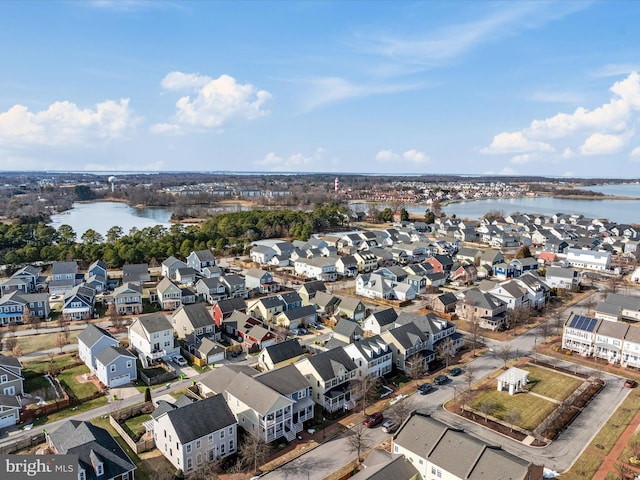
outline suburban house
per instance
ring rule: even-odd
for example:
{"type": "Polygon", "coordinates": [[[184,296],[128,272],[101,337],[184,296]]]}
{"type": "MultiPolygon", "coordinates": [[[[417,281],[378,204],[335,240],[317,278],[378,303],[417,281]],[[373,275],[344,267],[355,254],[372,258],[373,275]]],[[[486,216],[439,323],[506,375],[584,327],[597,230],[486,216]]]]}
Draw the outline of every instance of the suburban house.
{"type": "Polygon", "coordinates": [[[143,313],[143,306],[142,297],[143,289],[138,283],[131,282],[124,283],[113,291],[113,301],[116,306],[117,312],[122,315],[139,314],[143,313]]]}
{"type": "Polygon", "coordinates": [[[220,332],[199,336],[192,334],[185,337],[185,341],[184,348],[197,360],[199,365],[211,365],[220,362],[226,358],[227,350],[225,346],[220,341],[221,336],[220,332]]]}
{"type": "Polygon", "coordinates": [[[122,270],[123,271],[122,282],[124,284],[130,282],[135,283],[139,285],[143,285],[143,283],[150,281],[150,274],[148,264],[144,263],[145,264],[127,264],[123,265],[122,270]]]}
{"type": "Polygon", "coordinates": [[[95,289],[82,283],[65,292],[63,299],[62,315],[63,319],[67,321],[92,319],[95,305],[95,289]]]}
{"type": "Polygon", "coordinates": [[[278,315],[284,311],[286,306],[285,302],[278,296],[277,295],[265,297],[252,301],[247,304],[247,312],[256,318],[261,320],[266,323],[275,323],[278,315]]]}
{"type": "Polygon", "coordinates": [[[243,338],[242,336],[243,332],[257,325],[262,325],[261,321],[252,317],[246,313],[239,310],[234,310],[228,317],[223,318],[219,326],[222,333],[236,340],[241,342],[243,338]]]}
{"type": "Polygon", "coordinates": [[[327,290],[326,285],[321,281],[308,281],[303,284],[297,291],[298,295],[302,298],[303,305],[313,305],[313,300],[317,292],[326,292],[327,290]]]}
{"type": "Polygon", "coordinates": [[[107,287],[108,279],[108,273],[107,266],[105,262],[101,260],[95,260],[89,267],[86,274],[85,283],[90,286],[94,288],[96,292],[100,292],[104,291],[107,287]]]}
{"type": "Polygon", "coordinates": [[[273,344],[263,349],[258,356],[258,365],[261,371],[271,370],[285,366],[294,363],[304,357],[305,351],[297,339],[289,339],[282,342],[273,344]]]}
{"type": "Polygon", "coordinates": [[[296,401],[281,394],[243,371],[234,371],[225,366],[210,372],[200,380],[203,392],[211,391],[223,394],[231,411],[237,420],[238,425],[251,435],[267,442],[271,442],[283,437],[290,441],[294,439],[298,431],[293,421],[293,406],[296,401]]]}
{"type": "Polygon", "coordinates": [[[110,388],[126,385],[137,379],[136,357],[126,349],[119,347],[109,346],[97,354],[95,360],[96,367],[95,374],[102,384],[110,388]]]}
{"type": "Polygon", "coordinates": [[[239,275],[233,274],[228,274],[221,277],[221,281],[225,284],[227,290],[227,294],[228,298],[240,298],[244,299],[248,297],[248,291],[246,285],[245,278],[239,275]]]}
{"type": "Polygon", "coordinates": [[[378,260],[376,255],[366,250],[356,252],[353,256],[357,264],[358,272],[362,273],[366,273],[375,270],[378,266],[378,260]]]}
{"type": "Polygon", "coordinates": [[[304,376],[298,371],[294,365],[287,365],[258,375],[254,377],[256,380],[282,395],[294,401],[292,412],[292,417],[293,431],[299,433],[302,429],[305,421],[310,421],[314,419],[315,403],[311,397],[312,394],[310,386],[304,376]]]}
{"type": "Polygon", "coordinates": [[[571,268],[566,268],[555,266],[549,266],[546,270],[545,283],[551,288],[557,288],[575,291],[579,290],[580,279],[578,270],[571,268]]]}
{"type": "Polygon", "coordinates": [[[78,455],[78,480],[134,480],[135,464],[107,430],[85,421],[68,420],[51,432],[44,431],[48,446],[55,454],[64,455],[78,455]]]}
{"type": "Polygon", "coordinates": [[[162,310],[176,310],[182,303],[182,293],[180,288],[172,281],[167,277],[163,277],[156,287],[156,301],[159,303],[162,310]]]}
{"type": "Polygon", "coordinates": [[[183,268],[187,266],[184,262],[178,259],[173,256],[171,256],[162,262],[161,267],[161,272],[162,276],[166,277],[172,280],[176,280],[177,269],[183,268]]]}
{"type": "Polygon", "coordinates": [[[196,283],[197,278],[199,274],[193,268],[189,267],[183,267],[176,270],[175,280],[179,285],[183,285],[190,286],[196,283]]]}
{"type": "Polygon", "coordinates": [[[311,304],[315,309],[318,315],[322,315],[331,316],[337,311],[337,307],[341,300],[340,297],[324,292],[320,291],[315,294],[313,299],[311,300],[311,304]]]}
{"type": "Polygon", "coordinates": [[[358,322],[363,321],[366,315],[366,307],[362,301],[354,297],[341,297],[339,302],[336,308],[336,314],[353,320],[358,322]]]}
{"type": "Polygon", "coordinates": [[[21,402],[18,396],[0,394],[0,430],[9,427],[16,425],[20,422],[20,412],[22,408],[21,402]]]}
{"type": "Polygon", "coordinates": [[[195,251],[192,251],[187,258],[187,265],[192,268],[201,275],[205,277],[210,277],[209,272],[213,272],[213,269],[216,265],[216,259],[211,250],[199,250],[195,251]]]}
{"type": "Polygon", "coordinates": [[[217,301],[227,298],[227,287],[220,277],[211,277],[209,278],[202,278],[197,281],[195,285],[196,291],[199,297],[206,301],[208,303],[213,305],[217,301]]]}
{"type": "Polygon", "coordinates": [[[390,307],[389,308],[378,310],[370,314],[364,321],[362,326],[364,331],[370,332],[376,335],[378,335],[385,330],[393,327],[398,315],[394,308],[390,307]]]}
{"type": "Polygon", "coordinates": [[[23,386],[22,365],[19,359],[0,354],[0,429],[16,425],[21,420],[20,413],[22,406],[20,399],[24,392],[23,386]]]}
{"type": "Polygon", "coordinates": [[[102,351],[110,347],[117,347],[120,342],[107,331],[93,324],[88,324],[77,337],[78,341],[78,353],[79,357],[89,368],[92,373],[95,373],[97,367],[96,362],[97,355],[102,351]]]}
{"type": "Polygon", "coordinates": [[[311,388],[314,402],[327,412],[331,413],[341,410],[350,410],[354,408],[356,400],[355,396],[352,396],[353,380],[357,379],[359,370],[358,366],[342,348],[335,348],[298,361],[294,365],[306,379],[311,388]]]}
{"type": "MultiPolygon", "coordinates": [[[[345,277],[353,277],[357,276],[358,272],[358,262],[356,258],[352,255],[345,255],[338,258],[335,263],[336,272],[341,275],[345,277]]],[[[374,269],[377,265],[377,260],[376,262],[376,266],[373,266],[374,269]]]]}
{"type": "Polygon", "coordinates": [[[520,308],[526,308],[530,307],[527,291],[514,280],[510,280],[499,284],[496,287],[489,291],[489,293],[501,300],[506,304],[507,310],[514,310],[520,308]]]}
{"type": "Polygon", "coordinates": [[[257,245],[252,247],[250,251],[250,257],[252,261],[261,265],[267,265],[276,255],[275,250],[270,247],[266,245],[257,245]]]}
{"type": "Polygon", "coordinates": [[[381,337],[386,343],[390,345],[393,356],[393,363],[397,369],[408,374],[412,372],[421,373],[428,370],[428,363],[435,359],[435,353],[429,349],[429,338],[427,334],[423,333],[415,323],[407,323],[407,324],[387,330],[381,333],[381,337]]]}
{"type": "Polygon", "coordinates": [[[433,301],[431,307],[433,311],[437,313],[448,314],[455,312],[458,299],[456,297],[453,293],[449,292],[437,296],[433,301]]]}
{"type": "Polygon", "coordinates": [[[51,279],[48,284],[49,294],[52,295],[62,295],[83,281],[83,275],[78,273],[78,266],[76,261],[61,262],[55,261],[52,265],[51,279]]]}
{"type": "Polygon", "coordinates": [[[41,276],[41,268],[35,266],[27,265],[14,272],[9,279],[3,281],[0,285],[0,296],[10,293],[15,290],[18,290],[24,293],[41,292],[46,288],[46,277],[41,276]]]}
{"type": "Polygon", "coordinates": [[[200,303],[189,305],[184,305],[178,308],[172,315],[172,321],[174,329],[179,339],[184,339],[187,335],[194,334],[197,336],[209,335],[214,333],[216,329],[215,323],[211,314],[205,305],[200,303]]]}
{"type": "Polygon", "coordinates": [[[217,326],[221,327],[223,319],[229,317],[235,310],[245,313],[246,311],[246,305],[245,301],[241,298],[230,298],[217,301],[213,306],[212,313],[213,318],[217,326]]]}
{"type": "Polygon", "coordinates": [[[344,347],[345,352],[353,359],[363,374],[358,377],[366,377],[372,379],[379,378],[392,372],[393,362],[391,347],[378,335],[372,337],[361,339],[349,344],[344,347]]]}
{"type": "Polygon", "coordinates": [[[634,322],[640,321],[640,297],[624,295],[615,293],[608,293],[603,303],[609,306],[618,307],[619,313],[619,319],[634,322]]]}
{"type": "Polygon", "coordinates": [[[174,330],[172,324],[163,313],[158,312],[139,316],[134,318],[128,329],[128,333],[130,348],[138,354],[143,362],[155,363],[164,357],[169,357],[175,354],[179,354],[180,350],[174,338],[174,330]]]}
{"type": "Polygon", "coordinates": [[[332,336],[324,345],[328,349],[342,347],[355,341],[363,338],[364,332],[359,323],[347,318],[340,318],[333,329],[332,336]]]}
{"type": "Polygon", "coordinates": [[[609,270],[611,267],[611,252],[607,251],[596,251],[587,249],[575,248],[567,248],[566,260],[570,266],[580,268],[600,271],[609,270]]]}
{"type": "Polygon", "coordinates": [[[317,321],[317,313],[315,307],[310,305],[289,309],[279,314],[276,318],[276,323],[281,326],[291,329],[299,328],[300,326],[305,327],[309,326],[317,321]]]}
{"type": "Polygon", "coordinates": [[[533,464],[507,452],[500,447],[487,444],[463,430],[450,427],[426,414],[414,410],[393,437],[393,453],[403,455],[418,471],[421,479],[484,479],[543,480],[543,467],[533,464]]]}
{"type": "Polygon", "coordinates": [[[280,285],[274,281],[271,273],[257,268],[251,268],[246,271],[245,276],[245,284],[247,289],[251,290],[255,289],[262,294],[278,292],[280,285]]]}
{"type": "Polygon", "coordinates": [[[335,281],[337,277],[335,262],[323,257],[316,257],[314,258],[298,258],[294,263],[294,270],[297,275],[325,282],[330,281],[335,281]]]}
{"type": "Polygon", "coordinates": [[[584,356],[589,356],[593,354],[595,350],[595,344],[596,332],[602,320],[577,314],[572,314],[563,327],[562,344],[562,348],[577,352],[584,356]]]}
{"type": "Polygon", "coordinates": [[[456,312],[459,318],[463,318],[470,322],[479,323],[482,328],[493,330],[498,330],[506,326],[506,317],[507,305],[504,301],[490,293],[484,292],[475,287],[464,292],[461,299],[456,306],[456,312]]]}
{"type": "Polygon", "coordinates": [[[180,406],[161,401],[152,415],[154,439],[157,447],[176,469],[180,469],[186,474],[191,473],[209,463],[236,453],[238,444],[237,433],[237,422],[222,394],[218,394],[180,406]]]}
{"type": "Polygon", "coordinates": [[[49,319],[50,309],[49,298],[46,293],[23,293],[19,290],[15,290],[0,297],[0,326],[6,326],[11,323],[18,324],[25,323],[25,309],[28,309],[29,314],[45,320],[49,319]]]}
{"type": "Polygon", "coordinates": [[[257,352],[277,342],[277,336],[269,328],[265,328],[262,324],[258,325],[254,325],[239,331],[239,334],[242,339],[243,345],[243,349],[248,352],[257,352]]]}

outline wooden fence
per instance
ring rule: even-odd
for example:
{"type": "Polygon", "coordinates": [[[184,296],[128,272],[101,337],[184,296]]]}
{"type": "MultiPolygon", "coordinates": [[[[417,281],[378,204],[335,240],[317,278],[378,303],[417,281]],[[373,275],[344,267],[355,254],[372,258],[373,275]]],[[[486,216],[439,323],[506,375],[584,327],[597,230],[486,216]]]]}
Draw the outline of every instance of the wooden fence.
{"type": "Polygon", "coordinates": [[[23,450],[40,444],[45,442],[45,434],[42,432],[34,435],[28,438],[21,439],[14,442],[3,445],[0,448],[0,454],[6,455],[15,453],[23,450]]]}
{"type": "Polygon", "coordinates": [[[129,418],[137,416],[144,413],[147,410],[151,411],[154,409],[152,402],[147,402],[142,404],[124,409],[118,411],[109,416],[109,420],[110,424],[133,451],[137,454],[153,449],[155,446],[155,442],[153,436],[143,435],[138,441],[134,441],[129,435],[125,429],[121,426],[119,422],[123,422],[129,418]]]}

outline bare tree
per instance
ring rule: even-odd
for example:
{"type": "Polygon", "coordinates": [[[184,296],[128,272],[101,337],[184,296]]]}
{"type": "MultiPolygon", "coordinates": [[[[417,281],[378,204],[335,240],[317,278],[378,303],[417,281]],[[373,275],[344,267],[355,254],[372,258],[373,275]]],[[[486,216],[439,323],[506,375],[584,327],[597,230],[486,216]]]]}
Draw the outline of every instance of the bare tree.
{"type": "Polygon", "coordinates": [[[476,350],[481,344],[481,331],[479,323],[475,321],[470,324],[469,333],[467,337],[467,341],[470,345],[472,350],[472,356],[475,357],[476,355],[476,350]]]}
{"type": "Polygon", "coordinates": [[[592,315],[597,302],[596,295],[595,293],[591,293],[585,300],[585,305],[587,308],[587,315],[592,315]]]}
{"type": "Polygon", "coordinates": [[[496,408],[496,402],[489,400],[482,400],[477,406],[477,410],[484,414],[485,422],[486,424],[489,417],[495,412],[496,408]]]}
{"type": "Polygon", "coordinates": [[[418,352],[407,359],[406,363],[407,367],[406,372],[408,376],[416,382],[416,388],[418,384],[418,380],[422,378],[424,374],[424,369],[425,357],[418,352]]]}
{"type": "Polygon", "coordinates": [[[622,480],[630,480],[635,478],[635,470],[628,466],[628,465],[621,463],[617,463],[616,462],[615,467],[622,480]]]}
{"type": "Polygon", "coordinates": [[[30,309],[26,305],[23,310],[22,317],[24,323],[30,325],[38,332],[41,325],[42,319],[37,315],[33,315],[30,309]]]}
{"type": "Polygon", "coordinates": [[[560,309],[556,309],[552,314],[551,317],[552,325],[554,326],[557,336],[561,332],[564,326],[564,322],[563,313],[560,309]]]}
{"type": "Polygon", "coordinates": [[[404,421],[410,414],[412,410],[411,405],[403,398],[395,403],[390,409],[385,412],[385,416],[386,415],[395,420],[401,425],[404,421]]]}
{"type": "Polygon", "coordinates": [[[119,312],[115,303],[115,300],[109,304],[107,311],[107,315],[111,322],[112,327],[118,330],[122,327],[124,320],[122,316],[119,312]]]}
{"type": "Polygon", "coordinates": [[[545,343],[547,339],[550,335],[552,330],[552,326],[550,322],[547,320],[541,323],[539,327],[540,335],[542,339],[541,343],[545,343]]]}
{"type": "Polygon", "coordinates": [[[4,345],[5,350],[9,351],[13,351],[13,349],[17,346],[18,342],[18,339],[16,335],[12,333],[6,337],[4,345]]]}
{"type": "Polygon", "coordinates": [[[65,332],[58,332],[55,337],[54,342],[55,347],[60,349],[60,353],[62,354],[65,346],[69,343],[67,339],[67,336],[63,333],[65,332]]]}
{"type": "Polygon", "coordinates": [[[449,367],[449,363],[453,353],[453,346],[452,341],[450,337],[446,337],[438,343],[437,342],[436,349],[436,354],[439,358],[445,362],[445,368],[447,371],[449,367]]]}
{"type": "Polygon", "coordinates": [[[356,453],[358,464],[360,464],[362,460],[362,452],[368,449],[371,444],[370,436],[367,428],[362,423],[358,423],[350,430],[347,439],[348,445],[352,452],[356,453]]]}
{"type": "Polygon", "coordinates": [[[465,367],[463,376],[467,384],[467,388],[470,392],[473,382],[475,381],[476,375],[475,368],[472,364],[467,364],[465,367]]]}
{"type": "Polygon", "coordinates": [[[0,352],[1,352],[3,347],[2,342],[3,344],[3,339],[5,336],[5,331],[1,329],[0,330],[0,352]]]}
{"type": "Polygon", "coordinates": [[[251,468],[254,473],[258,471],[259,466],[266,460],[271,451],[271,447],[262,439],[247,433],[244,437],[239,449],[239,460],[241,465],[251,468]]]}
{"type": "Polygon", "coordinates": [[[14,348],[12,350],[12,355],[16,358],[18,358],[22,356],[22,350],[19,344],[16,344],[14,348]]]}
{"type": "Polygon", "coordinates": [[[286,341],[288,336],[290,332],[289,328],[283,325],[278,324],[273,326],[272,330],[273,332],[276,336],[276,342],[278,343],[286,341]]]}
{"type": "Polygon", "coordinates": [[[515,425],[519,424],[521,420],[521,416],[520,412],[514,409],[512,409],[505,415],[504,419],[510,426],[512,432],[513,430],[514,425],[515,425]]]}
{"type": "Polygon", "coordinates": [[[349,388],[351,392],[351,396],[357,400],[361,407],[363,415],[366,415],[366,407],[373,403],[379,398],[379,390],[381,383],[380,378],[376,377],[374,378],[366,376],[361,379],[350,382],[349,388]]]}
{"type": "Polygon", "coordinates": [[[216,480],[219,478],[217,474],[220,469],[222,463],[220,458],[218,458],[205,464],[200,468],[188,476],[188,480],[216,480]]]}
{"type": "Polygon", "coordinates": [[[497,352],[498,356],[504,363],[504,369],[508,368],[507,367],[507,363],[511,357],[512,352],[512,348],[510,344],[505,344],[498,348],[497,352]]]}

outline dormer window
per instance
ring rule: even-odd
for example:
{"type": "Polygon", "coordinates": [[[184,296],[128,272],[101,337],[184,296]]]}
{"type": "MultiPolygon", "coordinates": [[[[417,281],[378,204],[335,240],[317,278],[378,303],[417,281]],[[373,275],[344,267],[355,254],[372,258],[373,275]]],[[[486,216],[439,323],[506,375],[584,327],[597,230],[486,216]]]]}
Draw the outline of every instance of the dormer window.
{"type": "Polygon", "coordinates": [[[78,480],[86,480],[86,473],[84,469],[82,468],[80,468],[78,474],[78,480]]]}
{"type": "Polygon", "coordinates": [[[95,466],[96,474],[96,476],[102,476],[104,473],[104,469],[102,461],[95,466]]]}
{"type": "Polygon", "coordinates": [[[8,381],[8,375],[4,374],[0,376],[0,383],[4,383],[8,381]]]}

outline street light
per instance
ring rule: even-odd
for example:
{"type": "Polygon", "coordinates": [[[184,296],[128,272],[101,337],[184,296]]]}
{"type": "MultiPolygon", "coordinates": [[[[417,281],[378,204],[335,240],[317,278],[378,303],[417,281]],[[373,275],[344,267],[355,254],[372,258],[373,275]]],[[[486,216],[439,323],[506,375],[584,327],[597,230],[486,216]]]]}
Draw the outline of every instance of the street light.
{"type": "Polygon", "coordinates": [[[323,416],[322,419],[323,423],[322,425],[323,429],[322,427],[323,435],[323,441],[325,438],[326,433],[325,430],[325,416],[323,416]]]}

